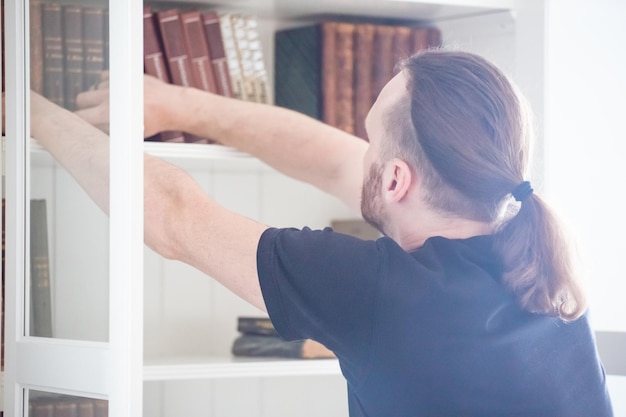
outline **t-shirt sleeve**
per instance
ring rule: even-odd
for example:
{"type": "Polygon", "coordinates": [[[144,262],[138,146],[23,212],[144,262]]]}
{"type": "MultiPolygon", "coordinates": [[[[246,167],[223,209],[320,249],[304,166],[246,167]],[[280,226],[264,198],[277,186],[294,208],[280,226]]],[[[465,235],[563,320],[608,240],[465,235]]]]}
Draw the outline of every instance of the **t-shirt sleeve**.
{"type": "Polygon", "coordinates": [[[307,228],[301,230],[295,229],[267,229],[260,239],[257,254],[257,268],[265,303],[274,326],[282,337],[289,340],[308,338],[317,340],[340,356],[347,353],[351,357],[364,356],[371,346],[371,338],[376,319],[380,281],[385,268],[385,253],[383,246],[374,241],[366,241],[334,232],[330,228],[315,231],[307,228]],[[359,352],[350,351],[359,348],[359,352]]]}

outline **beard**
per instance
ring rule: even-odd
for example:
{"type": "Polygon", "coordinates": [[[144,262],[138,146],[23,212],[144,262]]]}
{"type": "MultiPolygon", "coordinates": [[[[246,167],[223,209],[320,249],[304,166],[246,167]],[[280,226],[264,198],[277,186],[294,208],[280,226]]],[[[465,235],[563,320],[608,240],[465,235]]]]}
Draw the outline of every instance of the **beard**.
{"type": "Polygon", "coordinates": [[[364,180],[361,195],[361,212],[364,220],[385,235],[385,228],[386,224],[383,207],[381,201],[381,189],[384,166],[377,161],[371,165],[368,175],[364,180]]]}

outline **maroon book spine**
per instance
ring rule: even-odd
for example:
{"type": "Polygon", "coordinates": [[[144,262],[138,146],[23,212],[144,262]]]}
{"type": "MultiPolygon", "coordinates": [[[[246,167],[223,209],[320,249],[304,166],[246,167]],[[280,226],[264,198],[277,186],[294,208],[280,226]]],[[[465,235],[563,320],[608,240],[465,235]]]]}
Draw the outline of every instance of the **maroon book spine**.
{"type": "Polygon", "coordinates": [[[64,57],[64,102],[67,109],[76,110],[76,98],[79,93],[84,91],[83,80],[84,51],[83,42],[82,8],[76,5],[63,6],[63,35],[64,57]]]}
{"type": "Polygon", "coordinates": [[[190,59],[190,63],[193,79],[193,85],[197,88],[217,94],[217,89],[209,52],[199,11],[190,11],[181,14],[180,16],[188,52],[190,59]]]}
{"type": "Polygon", "coordinates": [[[221,32],[219,17],[216,12],[202,12],[202,20],[206,39],[216,81],[217,93],[227,97],[234,97],[230,75],[221,32]]]}
{"type": "MultiPolygon", "coordinates": [[[[144,70],[146,74],[153,76],[166,83],[170,83],[171,79],[168,70],[158,30],[156,26],[154,15],[152,11],[149,7],[144,7],[144,23],[143,27],[144,33],[144,70]]],[[[165,131],[146,139],[150,141],[177,142],[184,142],[184,136],[182,132],[178,131],[165,131]]]]}

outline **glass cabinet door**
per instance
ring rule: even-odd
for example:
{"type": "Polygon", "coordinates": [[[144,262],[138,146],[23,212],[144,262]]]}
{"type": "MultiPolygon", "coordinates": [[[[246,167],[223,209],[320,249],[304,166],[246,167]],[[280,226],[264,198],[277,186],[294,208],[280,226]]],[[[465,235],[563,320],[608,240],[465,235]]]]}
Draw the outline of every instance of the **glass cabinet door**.
{"type": "Polygon", "coordinates": [[[7,250],[5,412],[10,416],[33,415],[140,416],[142,399],[143,160],[142,155],[142,3],[137,1],[81,0],[58,2],[43,0],[5,1],[7,83],[6,178],[7,250]],[[105,184],[99,206],[91,198],[84,178],[98,172],[95,164],[76,169],[76,157],[63,159],[70,149],[56,145],[79,140],[91,128],[75,128],[65,119],[81,107],[81,92],[99,90],[103,102],[120,103],[109,110],[110,121],[98,124],[106,153],[94,157],[109,162],[97,177],[100,184],[105,184]],[[60,129],[43,130],[54,140],[41,141],[31,138],[31,129],[52,114],[56,120],[66,121],[60,129]],[[42,114],[41,107],[30,106],[40,96],[54,104],[42,114]]]}

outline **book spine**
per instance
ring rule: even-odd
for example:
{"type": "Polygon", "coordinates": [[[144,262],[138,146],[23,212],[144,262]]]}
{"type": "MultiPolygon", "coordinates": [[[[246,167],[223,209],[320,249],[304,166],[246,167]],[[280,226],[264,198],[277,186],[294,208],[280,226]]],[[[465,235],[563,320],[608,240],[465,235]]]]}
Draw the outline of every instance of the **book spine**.
{"type": "Polygon", "coordinates": [[[336,29],[337,23],[333,22],[324,22],[320,24],[321,26],[321,45],[322,73],[321,77],[322,89],[322,120],[326,123],[332,126],[337,126],[337,90],[336,35],[336,29]]]}
{"type": "Polygon", "coordinates": [[[227,64],[231,80],[231,85],[233,97],[239,99],[244,99],[242,71],[239,60],[232,25],[230,14],[227,13],[219,15],[221,33],[223,41],[227,64]]]}
{"type": "Polygon", "coordinates": [[[429,27],[428,33],[429,37],[429,41],[428,42],[429,48],[440,48],[442,45],[443,39],[442,41],[442,36],[441,31],[439,28],[435,27],[429,27]]]}
{"type": "Polygon", "coordinates": [[[30,26],[30,86],[31,90],[39,94],[43,94],[44,89],[43,84],[44,72],[43,63],[43,45],[42,22],[42,9],[40,0],[30,0],[30,26]]]}
{"type": "Polygon", "coordinates": [[[214,93],[218,93],[208,48],[204,34],[204,30],[199,11],[188,11],[180,15],[187,48],[190,58],[193,85],[197,88],[214,93]]]}
{"type": "MultiPolygon", "coordinates": [[[[181,22],[180,15],[177,9],[171,9],[163,11],[156,12],[157,17],[167,64],[171,78],[171,83],[188,87],[193,87],[193,77],[181,22]]],[[[184,142],[205,142],[208,140],[184,133],[184,142]]]]}
{"type": "Polygon", "coordinates": [[[103,8],[95,7],[83,7],[83,36],[84,58],[83,87],[87,89],[98,84],[101,79],[101,75],[104,70],[104,12],[103,8]]]}
{"type": "Polygon", "coordinates": [[[216,81],[216,86],[218,94],[228,97],[233,97],[233,93],[229,69],[223,42],[219,17],[216,12],[203,12],[202,17],[204,32],[207,43],[216,81]]]}
{"type": "Polygon", "coordinates": [[[350,134],[354,134],[354,33],[355,25],[350,23],[337,23],[336,53],[336,59],[337,67],[336,71],[337,77],[336,85],[337,99],[337,116],[336,127],[350,134]]]}
{"type": "Polygon", "coordinates": [[[254,16],[247,16],[246,19],[247,36],[252,70],[252,77],[257,95],[257,102],[267,104],[271,104],[272,102],[268,77],[264,59],[263,49],[261,44],[257,18],[254,16]]]}
{"type": "Polygon", "coordinates": [[[354,92],[355,120],[355,135],[363,139],[367,140],[368,137],[365,128],[365,119],[373,103],[373,92],[372,94],[374,56],[373,53],[374,25],[365,23],[356,25],[355,34],[355,40],[354,49],[355,53],[354,92]]]}
{"type": "Polygon", "coordinates": [[[394,28],[392,61],[391,63],[394,76],[396,73],[395,67],[398,62],[409,57],[413,51],[412,37],[413,31],[411,27],[403,26],[398,26],[394,28]]]}
{"type": "Polygon", "coordinates": [[[51,299],[50,276],[48,245],[47,216],[46,200],[40,199],[35,199],[30,201],[30,223],[31,227],[30,240],[30,257],[31,279],[30,285],[31,301],[31,328],[30,335],[40,337],[52,337],[52,322],[51,299]]]}
{"type": "Polygon", "coordinates": [[[394,27],[385,25],[377,25],[374,36],[374,49],[373,56],[375,57],[373,69],[373,100],[375,100],[382,89],[385,85],[393,76],[393,68],[394,64],[392,55],[393,47],[394,27]]]}
{"type": "Polygon", "coordinates": [[[83,84],[83,66],[84,62],[83,39],[82,10],[81,6],[69,5],[63,7],[63,35],[64,57],[64,102],[67,109],[76,110],[76,97],[80,92],[84,91],[83,84]]]}
{"type": "Polygon", "coordinates": [[[43,54],[44,58],[43,67],[44,79],[43,77],[44,96],[51,101],[58,105],[63,106],[64,102],[63,65],[64,58],[63,51],[62,28],[62,10],[60,5],[55,3],[42,3],[42,28],[43,54]]]}
{"type": "MultiPolygon", "coordinates": [[[[149,75],[153,76],[162,81],[167,83],[171,83],[171,80],[167,66],[159,31],[156,24],[154,14],[150,7],[144,7],[143,14],[143,30],[144,52],[144,72],[149,75]]],[[[179,131],[165,131],[146,139],[153,141],[174,142],[181,143],[185,141],[183,133],[179,131]]]]}
{"type": "Polygon", "coordinates": [[[274,39],[274,73],[275,105],[291,109],[307,115],[318,120],[322,120],[321,61],[321,30],[319,25],[312,25],[303,27],[282,30],[277,32],[274,39]]]}
{"type": "Polygon", "coordinates": [[[424,50],[428,49],[430,46],[430,32],[429,28],[425,27],[416,27],[418,28],[413,28],[412,33],[412,49],[414,53],[424,50]]]}
{"type": "Polygon", "coordinates": [[[238,317],[237,324],[237,328],[238,332],[245,334],[251,334],[271,336],[279,336],[275,329],[270,319],[266,317],[238,317]]]}

